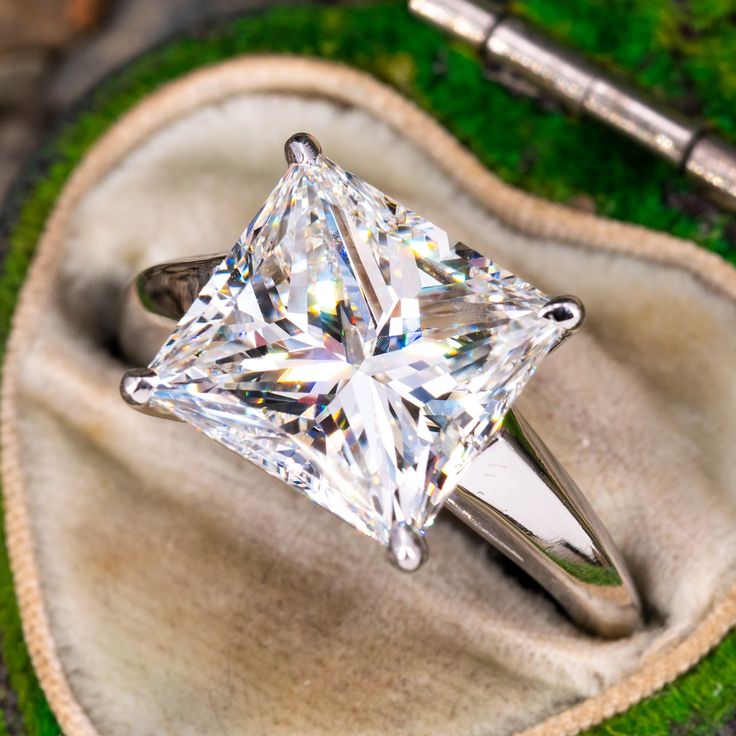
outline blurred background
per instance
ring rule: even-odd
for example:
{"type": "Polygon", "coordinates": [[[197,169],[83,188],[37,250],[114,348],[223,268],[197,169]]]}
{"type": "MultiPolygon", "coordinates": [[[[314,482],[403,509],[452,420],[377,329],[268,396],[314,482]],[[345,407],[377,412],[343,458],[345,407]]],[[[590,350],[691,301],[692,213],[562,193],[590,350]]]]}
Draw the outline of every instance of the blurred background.
{"type": "Polygon", "coordinates": [[[105,75],[131,58],[182,30],[208,26],[218,20],[256,7],[276,4],[262,0],[0,0],[0,200],[27,155],[71,105],[105,75]]]}
{"type": "MultiPolygon", "coordinates": [[[[444,100],[450,85],[472,72],[460,53],[452,68],[446,63],[451,42],[427,65],[409,54],[422,53],[422,39],[402,38],[400,52],[383,50],[380,28],[371,33],[373,48],[361,38],[321,42],[305,33],[299,46],[307,53],[356,63],[424,105],[432,97],[431,111],[504,180],[532,192],[591,212],[635,222],[688,238],[736,262],[736,214],[724,210],[666,165],[598,125],[565,114],[559,102],[519,82],[502,70],[486,69],[486,75],[496,83],[481,91],[469,82],[467,99],[444,100]],[[485,120],[453,126],[469,103],[493,110],[494,127],[485,120]],[[445,106],[453,113],[447,119],[440,114],[445,106]],[[481,93],[485,101],[470,102],[481,93]],[[359,48],[342,48],[356,41],[359,48]],[[647,182],[646,194],[638,185],[647,182]]],[[[71,112],[75,102],[104,77],[133,58],[179,34],[200,37],[229,18],[258,9],[289,4],[287,0],[0,0],[0,203],[25,159],[71,112]]],[[[566,0],[515,0],[504,4],[562,42],[568,43],[605,69],[618,72],[692,118],[701,119],[727,139],[736,140],[736,2],[732,0],[566,0]]],[[[295,0],[290,4],[323,6],[366,5],[359,0],[295,0]]],[[[264,41],[268,50],[283,43],[264,41]]],[[[386,0],[385,5],[403,5],[400,0],[386,0]]],[[[400,35],[400,30],[386,28],[389,34],[400,35]]]]}

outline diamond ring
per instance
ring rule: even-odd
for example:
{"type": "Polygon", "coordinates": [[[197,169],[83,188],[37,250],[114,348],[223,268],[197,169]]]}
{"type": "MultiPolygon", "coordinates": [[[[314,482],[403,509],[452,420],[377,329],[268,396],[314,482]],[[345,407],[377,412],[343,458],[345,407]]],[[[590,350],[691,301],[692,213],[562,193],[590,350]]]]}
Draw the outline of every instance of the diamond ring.
{"type": "Polygon", "coordinates": [[[126,372],[120,386],[125,401],[147,414],[184,421],[278,478],[387,548],[392,562],[404,571],[415,571],[427,557],[427,533],[441,509],[446,508],[539,581],[579,625],[603,637],[630,634],[640,623],[640,602],[621,555],[582,494],[512,404],[541,361],[581,324],[585,312],[576,297],[550,297],[464,244],[450,240],[443,230],[324,156],[315,138],[300,132],[285,143],[288,169],[230,253],[167,263],[147,269],[133,281],[126,297],[120,331],[122,350],[133,363],[149,365],[126,372]]]}

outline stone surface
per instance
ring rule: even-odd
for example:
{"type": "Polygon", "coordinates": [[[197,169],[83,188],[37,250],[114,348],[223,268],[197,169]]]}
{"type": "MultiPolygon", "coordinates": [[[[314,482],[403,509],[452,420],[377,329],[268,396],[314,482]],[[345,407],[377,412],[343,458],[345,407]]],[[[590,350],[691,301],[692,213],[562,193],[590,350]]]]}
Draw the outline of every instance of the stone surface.
{"type": "Polygon", "coordinates": [[[404,521],[419,531],[429,525],[469,461],[487,446],[509,407],[542,358],[562,339],[565,330],[539,314],[548,297],[461,243],[452,243],[443,230],[320,155],[291,165],[235,247],[214,274],[151,365],[159,379],[151,404],[169,411],[301,491],[369,536],[386,544],[393,524],[404,521]]]}

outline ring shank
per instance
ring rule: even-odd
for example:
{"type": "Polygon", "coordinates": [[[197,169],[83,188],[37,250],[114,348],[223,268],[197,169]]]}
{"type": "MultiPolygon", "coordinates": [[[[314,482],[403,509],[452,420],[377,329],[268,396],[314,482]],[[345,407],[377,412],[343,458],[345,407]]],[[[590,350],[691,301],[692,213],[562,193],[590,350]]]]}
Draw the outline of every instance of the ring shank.
{"type": "Polygon", "coordinates": [[[207,256],[174,260],[145,269],[130,282],[124,294],[118,331],[120,351],[132,364],[143,366],[149,363],[173,331],[173,322],[178,321],[193,303],[198,293],[207,282],[216,266],[225,258],[227,254],[215,254],[207,256]]]}
{"type": "Polygon", "coordinates": [[[470,466],[462,476],[460,485],[445,503],[446,507],[492,545],[508,556],[552,594],[581,627],[607,638],[623,636],[633,631],[640,623],[640,605],[636,591],[622,558],[609,534],[578,487],[520,413],[512,409],[507,415],[495,441],[470,466]]]}
{"type": "MultiPolygon", "coordinates": [[[[545,588],[580,626],[595,634],[606,637],[617,637],[629,634],[641,624],[641,609],[638,596],[623,559],[605,528],[577,486],[518,411],[509,411],[494,441],[464,472],[461,483],[444,505],[484,539],[515,562],[545,588]]],[[[135,365],[147,365],[172,331],[174,322],[184,314],[225,254],[169,262],[145,270],[132,281],[125,295],[118,335],[122,354],[135,365]]]]}

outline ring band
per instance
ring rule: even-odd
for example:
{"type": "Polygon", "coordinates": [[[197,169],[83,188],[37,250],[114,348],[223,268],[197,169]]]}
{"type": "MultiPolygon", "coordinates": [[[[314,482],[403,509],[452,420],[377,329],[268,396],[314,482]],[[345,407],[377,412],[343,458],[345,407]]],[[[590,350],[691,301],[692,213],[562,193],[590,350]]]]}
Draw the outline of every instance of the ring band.
{"type": "MultiPolygon", "coordinates": [[[[199,310],[196,319],[202,330],[224,330],[211,310],[213,284],[218,288],[216,299],[228,299],[229,309],[236,299],[244,300],[242,289],[259,267],[253,254],[256,248],[279,248],[275,237],[293,239],[294,235],[284,224],[290,217],[294,218],[295,227],[318,227],[320,233],[308,236],[319,240],[321,267],[327,262],[332,269],[331,254],[339,252],[344,258],[339,267],[350,264],[350,277],[355,275],[358,291],[347,296],[334,296],[335,289],[325,279],[313,281],[314,288],[330,294],[337,307],[323,306],[321,313],[308,318],[325,327],[325,345],[335,346],[335,334],[347,345],[343,350],[364,350],[358,362],[367,360],[365,346],[358,337],[350,337],[348,330],[364,327],[357,303],[364,295],[375,316],[380,295],[374,287],[376,277],[370,273],[372,258],[359,251],[366,244],[358,238],[375,238],[375,248],[383,247],[387,239],[391,243],[393,258],[405,257],[404,245],[394,245],[394,232],[384,224],[389,219],[406,244],[407,221],[426,236],[425,220],[413,220],[414,213],[396,209],[399,205],[323,157],[316,141],[305,134],[298,134],[286,142],[289,173],[273,193],[282,192],[287,185],[292,200],[274,217],[270,210],[278,200],[272,197],[256,219],[246,231],[233,252],[171,262],[146,269],[131,282],[124,301],[119,331],[121,351],[133,365],[157,365],[158,372],[149,368],[129,370],[121,383],[121,393],[129,404],[146,413],[171,419],[184,419],[203,430],[199,416],[191,417],[201,410],[193,406],[205,392],[226,394],[227,412],[232,411],[232,395],[238,395],[238,410],[249,414],[249,422],[260,421],[255,406],[267,406],[262,397],[267,394],[272,403],[277,395],[281,414],[286,401],[292,401],[292,392],[284,391],[284,382],[274,388],[273,357],[270,362],[268,385],[265,389],[263,362],[271,348],[266,343],[276,324],[282,325],[289,306],[283,284],[293,289],[296,277],[295,255],[290,255],[291,281],[278,281],[286,267],[283,263],[270,262],[270,293],[280,299],[278,317],[282,322],[272,320],[249,346],[232,362],[233,346],[252,339],[250,329],[257,319],[248,314],[245,326],[238,324],[239,336],[232,337],[233,329],[229,328],[228,349],[219,344],[220,363],[210,361],[209,365],[222,365],[223,356],[228,365],[237,365],[237,375],[223,373],[217,367],[217,375],[205,374],[201,366],[186,373],[186,380],[177,377],[177,387],[160,389],[162,368],[185,334],[192,341],[192,310],[199,310]],[[330,208],[326,215],[327,226],[314,218],[297,220],[295,192],[301,195],[304,186],[311,187],[308,194],[324,198],[330,208]],[[370,222],[371,227],[365,227],[361,217],[373,217],[388,200],[389,210],[380,210],[382,219],[370,222]],[[401,229],[396,226],[397,211],[402,212],[401,229]],[[358,226],[347,222],[351,216],[359,219],[358,226]],[[324,193],[325,181],[331,182],[332,189],[324,193]],[[166,353],[167,348],[169,353],[162,363],[157,354],[166,353]],[[332,221],[334,217],[334,231],[324,230],[332,221]],[[353,317],[343,315],[346,309],[353,309],[353,317]],[[335,320],[345,320],[335,332],[335,320]],[[327,242],[323,232],[330,232],[332,240],[327,242]],[[322,190],[314,184],[320,175],[322,190]],[[256,384],[250,375],[257,375],[260,384],[256,384]],[[338,210],[335,201],[343,205],[343,210],[338,210]],[[365,215],[368,205],[375,208],[365,215]],[[325,171],[312,171],[324,165],[325,171]],[[247,277],[243,276],[247,261],[247,277]]],[[[497,420],[476,443],[474,455],[463,465],[454,483],[448,481],[446,487],[435,492],[442,499],[438,506],[444,506],[538,581],[562,606],[576,623],[597,635],[615,637],[629,634],[641,624],[640,601],[625,564],[610,536],[572,479],[562,468],[519,412],[510,408],[510,399],[497,420]]],[[[473,266],[462,266],[469,282],[481,284],[470,288],[449,279],[446,286],[437,287],[434,281],[423,289],[432,291],[432,303],[425,307],[430,314],[416,333],[420,337],[410,343],[406,338],[407,326],[398,325],[404,342],[391,344],[381,355],[390,359],[401,350],[415,350],[412,366],[417,366],[420,355],[422,368],[433,368],[438,386],[444,378],[438,365],[446,365],[449,360],[457,361],[457,339],[451,359],[445,354],[440,358],[431,352],[426,355],[419,352],[423,338],[432,347],[439,343],[446,345],[447,330],[461,323],[466,335],[468,322],[474,324],[469,346],[486,345],[494,340],[510,352],[503,341],[514,340],[513,351],[520,352],[533,338],[541,345],[540,328],[531,326],[530,317],[525,316],[524,329],[538,331],[528,335],[517,325],[510,337],[503,337],[522,307],[528,312],[528,302],[535,304],[539,293],[529,287],[529,297],[523,289],[529,285],[513,281],[508,294],[489,296],[482,289],[498,289],[496,267],[479,266],[478,254],[463,255],[473,266]],[[489,316],[476,312],[480,309],[506,310],[501,321],[482,331],[489,316]],[[440,295],[450,290],[452,296],[451,309],[458,313],[457,303],[461,305],[460,315],[437,310],[440,295]],[[438,325],[442,326],[441,338],[427,338],[438,325]],[[462,301],[458,302],[457,295],[462,287],[462,301]],[[499,306],[498,299],[510,299],[499,306]],[[520,292],[527,302],[521,301],[520,292]]],[[[413,520],[422,516],[405,514],[401,521],[382,531],[393,561],[404,570],[416,570],[426,557],[425,529],[413,520]]],[[[542,308],[537,309],[536,319],[555,323],[560,335],[545,337],[544,349],[536,347],[540,354],[551,350],[583,320],[582,305],[571,296],[547,300],[542,308]]],[[[296,443],[311,463],[318,468],[320,459],[315,457],[314,442],[311,434],[309,446],[299,433],[313,432],[313,425],[300,420],[299,430],[290,427],[288,440],[296,443]]],[[[458,250],[441,261],[438,256],[417,256],[417,245],[414,253],[425,274],[443,284],[438,264],[457,263],[458,250]]],[[[525,354],[524,359],[512,364],[515,373],[509,373],[508,362],[502,365],[506,382],[524,382],[534,370],[527,367],[531,358],[525,354]]],[[[212,419],[208,418],[204,431],[252,461],[248,448],[233,447],[232,433],[223,440],[223,426],[212,429],[212,419]]],[[[304,481],[285,473],[283,464],[276,469],[264,463],[265,469],[303,491],[304,481]]],[[[278,335],[278,358],[282,357],[291,337],[300,335],[290,322],[286,333],[278,335]]],[[[404,319],[408,323],[417,316],[412,311],[416,305],[405,299],[405,306],[392,305],[393,310],[404,309],[409,316],[404,319]]],[[[213,348],[211,342],[202,348],[197,342],[187,348],[193,354],[202,355],[213,348]]],[[[304,387],[305,378],[291,378],[299,386],[301,407],[309,389],[304,387]]],[[[351,427],[340,425],[326,441],[346,436],[351,427]]],[[[331,354],[330,370],[345,369],[350,360],[337,362],[331,354]]],[[[340,387],[359,379],[351,366],[350,378],[340,378],[340,387]]],[[[296,370],[287,366],[301,363],[293,361],[276,372],[282,381],[285,373],[296,370]]],[[[332,510],[330,503],[322,502],[313,490],[306,495],[332,510]]],[[[389,345],[390,340],[379,336],[369,345],[389,345]]],[[[402,365],[390,375],[408,376],[408,369],[402,365]]],[[[436,416],[429,425],[437,435],[441,434],[436,416]]],[[[271,441],[270,428],[263,429],[266,444],[271,441]]],[[[273,298],[266,308],[262,299],[258,307],[262,312],[273,305],[273,298]]],[[[312,371],[324,363],[308,363],[312,371]]],[[[326,482],[334,487],[344,476],[333,483],[331,476],[326,482]]],[[[428,500],[424,499],[425,506],[434,500],[428,492],[428,500]]],[[[285,411],[294,414],[295,408],[287,406],[285,411]]],[[[285,435],[281,429],[279,442],[284,442],[285,435]]],[[[422,386],[417,386],[414,395],[419,395],[422,386]]],[[[449,394],[445,391],[441,400],[446,401],[449,394]]],[[[298,357],[305,355],[302,344],[298,357]]],[[[349,520],[347,513],[335,512],[349,520]]],[[[309,199],[308,207],[314,208],[314,202],[309,199]]],[[[390,334],[389,327],[384,327],[384,334],[390,334]]],[[[472,379],[478,383],[477,370],[472,379]]],[[[247,309],[238,302],[237,309],[247,309]]],[[[352,470],[358,465],[353,458],[352,470]]],[[[322,469],[326,476],[331,469],[322,469]]],[[[493,356],[486,361],[501,359],[493,356]]],[[[402,265],[408,275],[412,272],[402,265]]],[[[266,293],[261,289],[259,299],[266,293]]],[[[420,297],[418,303],[427,305],[420,297]]],[[[389,380],[382,377],[383,385],[389,380]]],[[[379,538],[378,532],[370,535],[379,538]]]]}

